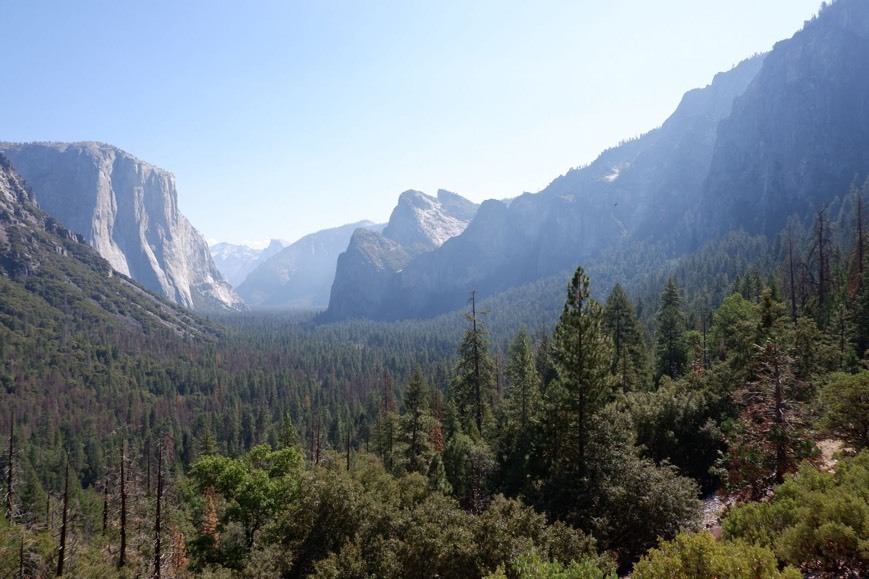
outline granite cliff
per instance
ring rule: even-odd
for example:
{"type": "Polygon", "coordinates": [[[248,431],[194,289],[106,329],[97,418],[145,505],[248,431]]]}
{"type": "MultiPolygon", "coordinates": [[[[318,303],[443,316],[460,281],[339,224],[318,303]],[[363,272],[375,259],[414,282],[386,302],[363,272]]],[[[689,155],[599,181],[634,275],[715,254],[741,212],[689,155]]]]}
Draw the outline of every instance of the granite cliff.
{"type": "Polygon", "coordinates": [[[6,155],[32,188],[39,206],[71,230],[79,234],[107,260],[113,269],[136,280],[147,288],[182,306],[202,311],[236,310],[245,308],[243,302],[214,266],[205,239],[178,210],[175,180],[171,173],[139,160],[118,148],[100,143],[72,143],[0,144],[0,152],[6,155]]]}
{"type": "Polygon", "coordinates": [[[401,194],[386,226],[381,233],[356,228],[345,251],[338,258],[329,300],[329,307],[322,319],[341,319],[357,317],[388,317],[390,306],[382,300],[390,291],[404,267],[418,257],[434,251],[464,231],[477,212],[478,205],[452,192],[439,190],[436,198],[412,189],[401,194]]]}
{"type": "MultiPolygon", "coordinates": [[[[410,257],[387,283],[371,284],[383,292],[367,296],[365,311],[354,311],[341,301],[351,296],[333,293],[329,311],[348,317],[362,316],[395,319],[432,316],[461,307],[473,289],[481,298],[583,265],[592,265],[610,250],[628,251],[639,244],[654,248],[664,259],[675,259],[735,229],[773,237],[793,215],[806,225],[824,205],[834,210],[853,184],[862,184],[869,174],[869,6],[860,0],[838,0],[828,5],[791,38],[777,43],[770,53],[750,58],[728,72],[717,74],[709,86],[687,92],[673,114],[657,129],[602,153],[592,164],[566,172],[538,194],[524,194],[508,204],[486,201],[469,226],[461,233],[431,251],[410,257]]],[[[365,287],[365,279],[356,279],[353,285],[365,287]]]]}

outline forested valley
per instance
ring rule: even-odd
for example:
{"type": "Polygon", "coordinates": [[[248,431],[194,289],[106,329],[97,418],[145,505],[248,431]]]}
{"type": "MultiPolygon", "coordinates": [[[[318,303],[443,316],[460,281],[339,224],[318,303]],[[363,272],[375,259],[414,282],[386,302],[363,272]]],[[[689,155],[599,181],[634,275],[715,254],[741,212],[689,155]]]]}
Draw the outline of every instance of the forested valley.
{"type": "Polygon", "coordinates": [[[470,296],[463,313],[425,321],[321,323],[316,314],[235,314],[166,327],[146,321],[109,323],[66,296],[56,284],[0,278],[1,430],[7,445],[3,454],[5,509],[0,526],[1,576],[328,577],[608,577],[632,572],[634,577],[737,577],[862,576],[869,571],[869,303],[863,189],[854,187],[836,214],[824,207],[809,224],[794,220],[773,240],[734,232],[675,262],[662,247],[625,246],[593,264],[482,301],[470,296]]]}

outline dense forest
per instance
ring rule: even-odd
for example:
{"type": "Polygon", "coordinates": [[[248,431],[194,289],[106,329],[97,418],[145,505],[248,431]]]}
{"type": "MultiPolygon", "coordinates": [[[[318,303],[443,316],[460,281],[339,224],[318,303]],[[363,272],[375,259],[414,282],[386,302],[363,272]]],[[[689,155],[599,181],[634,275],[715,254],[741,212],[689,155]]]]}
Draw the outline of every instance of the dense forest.
{"type": "Polygon", "coordinates": [[[100,295],[72,304],[56,285],[0,278],[0,349],[3,355],[0,428],[8,445],[3,453],[5,512],[0,525],[1,576],[328,577],[605,577],[632,572],[634,577],[738,577],[859,576],[869,572],[869,294],[863,202],[867,188],[854,187],[835,215],[825,206],[809,224],[794,220],[773,240],[734,232],[686,258],[670,262],[661,247],[621,247],[593,264],[479,302],[472,293],[463,312],[426,321],[321,323],[315,314],[234,314],[167,328],[142,315],[137,323],[110,322],[85,308],[100,295]]]}

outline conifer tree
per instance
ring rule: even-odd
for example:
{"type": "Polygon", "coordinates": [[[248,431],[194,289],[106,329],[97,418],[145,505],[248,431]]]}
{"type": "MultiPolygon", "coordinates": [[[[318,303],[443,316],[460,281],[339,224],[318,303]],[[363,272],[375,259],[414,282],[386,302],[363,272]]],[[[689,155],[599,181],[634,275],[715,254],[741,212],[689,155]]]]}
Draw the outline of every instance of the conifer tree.
{"type": "Polygon", "coordinates": [[[122,569],[126,564],[127,534],[127,512],[128,508],[127,501],[128,497],[127,490],[126,463],[126,443],[123,439],[121,442],[120,461],[120,479],[119,484],[120,506],[120,542],[117,566],[122,569]]]}
{"type": "Polygon", "coordinates": [[[519,330],[510,346],[507,373],[509,384],[509,389],[507,394],[505,411],[508,428],[514,429],[527,437],[538,409],[540,398],[539,390],[540,380],[534,361],[527,332],[524,327],[519,330]]]}
{"type": "Polygon", "coordinates": [[[66,547],[68,516],[69,504],[69,458],[67,455],[64,482],[63,502],[62,511],[62,523],[60,532],[57,567],[56,576],[61,577],[64,573],[64,566],[66,555],[66,547]]]}
{"type": "Polygon", "coordinates": [[[590,297],[589,280],[582,267],[578,267],[567,289],[567,298],[553,337],[553,359],[558,377],[558,389],[550,399],[556,407],[554,415],[564,416],[564,422],[557,435],[567,439],[568,444],[565,458],[576,466],[580,477],[584,477],[586,469],[586,451],[590,421],[595,412],[611,399],[613,392],[613,381],[610,374],[612,355],[612,343],[604,327],[602,307],[590,297]]]}
{"type": "Polygon", "coordinates": [[[804,384],[795,376],[792,358],[788,356],[773,335],[757,348],[757,378],[749,382],[733,396],[742,404],[742,412],[728,452],[729,483],[734,489],[743,491],[756,499],[773,484],[782,484],[786,473],[794,471],[801,460],[811,455],[814,446],[806,435],[806,415],[800,401],[804,384]]]}
{"type": "Polygon", "coordinates": [[[532,449],[532,441],[536,427],[541,404],[540,389],[540,378],[538,374],[527,333],[524,327],[517,332],[510,346],[507,369],[508,387],[504,408],[504,426],[500,438],[500,459],[503,463],[503,481],[511,493],[519,492],[528,473],[529,460],[532,449]]]}
{"type": "Polygon", "coordinates": [[[5,512],[7,520],[11,522],[13,519],[13,472],[14,444],[14,413],[10,412],[10,423],[8,449],[6,487],[6,494],[5,499],[6,507],[5,512]]]}
{"type": "Polygon", "coordinates": [[[640,389],[643,385],[647,354],[642,329],[638,320],[632,303],[620,285],[616,284],[611,291],[604,308],[604,323],[613,343],[613,355],[611,367],[612,374],[616,376],[619,385],[624,392],[640,389]]]}
{"type": "Polygon", "coordinates": [[[475,429],[478,434],[482,434],[484,418],[490,410],[494,394],[495,382],[495,365],[489,353],[488,333],[476,310],[475,292],[471,292],[471,311],[465,315],[470,324],[459,347],[459,360],[450,389],[450,397],[456,409],[460,425],[467,431],[475,429]]]}
{"type": "Polygon", "coordinates": [[[417,366],[404,392],[403,399],[403,413],[400,421],[401,437],[405,447],[404,452],[408,470],[412,472],[422,472],[428,466],[425,457],[429,450],[429,424],[432,420],[429,411],[429,406],[426,397],[426,388],[421,369],[417,366]]]}
{"type": "Polygon", "coordinates": [[[660,308],[657,313],[656,342],[657,366],[656,377],[669,376],[676,379],[684,373],[688,356],[688,350],[684,335],[685,329],[685,318],[681,308],[681,300],[677,286],[671,277],[661,296],[660,308]]]}
{"type": "Polygon", "coordinates": [[[383,388],[377,415],[374,426],[374,435],[376,451],[387,471],[391,471],[395,465],[395,447],[398,434],[398,426],[399,416],[393,390],[393,380],[391,375],[388,371],[384,373],[383,388]]]}

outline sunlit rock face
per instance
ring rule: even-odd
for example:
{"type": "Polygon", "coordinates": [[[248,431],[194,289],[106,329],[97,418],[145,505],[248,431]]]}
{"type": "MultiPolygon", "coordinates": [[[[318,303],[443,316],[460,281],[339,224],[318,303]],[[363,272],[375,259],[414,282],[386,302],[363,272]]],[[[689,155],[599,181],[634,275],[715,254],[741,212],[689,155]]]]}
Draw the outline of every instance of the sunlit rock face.
{"type": "Polygon", "coordinates": [[[82,235],[117,271],[134,279],[153,291],[184,307],[207,311],[244,309],[243,302],[214,266],[205,239],[178,210],[175,180],[171,173],[142,161],[115,147],[100,143],[72,143],[2,144],[0,149],[31,186],[39,206],[71,230],[82,235]]]}
{"type": "Polygon", "coordinates": [[[328,309],[324,317],[328,319],[368,318],[391,318],[391,305],[383,301],[384,296],[391,293],[404,267],[417,257],[435,250],[463,232],[477,213],[478,205],[454,193],[439,189],[436,198],[411,189],[401,194],[388,223],[381,233],[358,228],[351,237],[346,251],[338,257],[334,281],[332,285],[328,309]]]}

